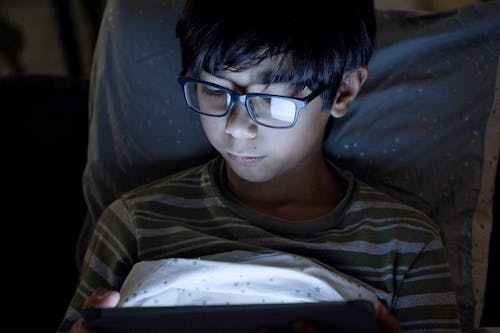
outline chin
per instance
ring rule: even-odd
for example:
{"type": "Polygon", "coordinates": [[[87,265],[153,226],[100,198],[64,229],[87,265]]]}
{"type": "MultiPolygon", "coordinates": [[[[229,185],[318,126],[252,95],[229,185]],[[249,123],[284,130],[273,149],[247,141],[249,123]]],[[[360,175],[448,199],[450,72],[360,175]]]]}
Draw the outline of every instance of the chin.
{"type": "Polygon", "coordinates": [[[267,174],[262,172],[262,168],[257,168],[253,169],[253,171],[251,167],[240,166],[236,166],[229,164],[229,166],[235,175],[239,178],[247,182],[258,183],[264,183],[269,181],[273,178],[272,175],[267,174]]]}

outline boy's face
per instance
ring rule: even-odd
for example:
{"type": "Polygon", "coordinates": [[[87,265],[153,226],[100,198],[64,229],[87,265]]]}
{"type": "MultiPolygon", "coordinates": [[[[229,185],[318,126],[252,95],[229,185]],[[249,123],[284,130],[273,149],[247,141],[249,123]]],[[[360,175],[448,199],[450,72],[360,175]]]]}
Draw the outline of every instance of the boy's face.
{"type": "MultiPolygon", "coordinates": [[[[224,157],[232,174],[246,181],[253,182],[264,182],[276,180],[281,178],[285,181],[292,181],[293,177],[300,177],[302,172],[310,172],[316,163],[323,163],[322,148],[324,132],[331,112],[321,112],[322,100],[318,96],[304,107],[299,113],[298,120],[294,127],[285,129],[278,129],[261,126],[251,120],[243,103],[236,102],[228,115],[224,117],[213,117],[201,115],[201,122],[208,139],[214,147],[224,157]]],[[[263,93],[302,98],[311,93],[308,88],[298,92],[286,83],[280,83],[269,85],[265,83],[266,74],[272,69],[276,62],[270,59],[262,62],[256,66],[244,71],[227,71],[218,76],[203,72],[200,79],[220,85],[240,93],[263,93]]]]}

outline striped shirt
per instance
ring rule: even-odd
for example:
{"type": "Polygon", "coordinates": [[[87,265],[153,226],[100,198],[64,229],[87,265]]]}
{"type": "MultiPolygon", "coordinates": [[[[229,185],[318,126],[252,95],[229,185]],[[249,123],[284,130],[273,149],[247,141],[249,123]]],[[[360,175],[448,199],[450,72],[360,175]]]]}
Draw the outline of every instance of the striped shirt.
{"type": "Polygon", "coordinates": [[[348,172],[332,167],[332,171],[348,183],[348,188],[343,199],[333,210],[318,218],[301,221],[290,221],[255,212],[238,203],[224,188],[223,174],[224,162],[220,157],[203,165],[156,181],[128,192],[114,202],[104,211],[95,228],[81,271],[81,278],[58,332],[66,332],[80,315],[83,303],[97,287],[106,287],[119,290],[133,265],[141,261],[168,258],[193,258],[236,250],[243,250],[256,252],[273,250],[312,258],[351,276],[373,287],[379,298],[389,306],[392,312],[400,321],[403,332],[460,332],[456,300],[446,255],[437,226],[423,213],[399,202],[356,179],[348,172]]]}

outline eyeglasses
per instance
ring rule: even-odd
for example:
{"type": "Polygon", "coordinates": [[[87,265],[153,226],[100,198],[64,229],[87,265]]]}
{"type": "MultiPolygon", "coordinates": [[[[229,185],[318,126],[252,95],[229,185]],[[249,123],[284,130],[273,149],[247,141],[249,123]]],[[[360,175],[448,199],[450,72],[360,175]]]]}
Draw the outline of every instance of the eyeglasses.
{"type": "Polygon", "coordinates": [[[294,126],[297,120],[299,111],[305,107],[310,102],[324,91],[326,87],[317,90],[303,98],[297,98],[268,94],[255,93],[243,94],[239,94],[225,87],[206,81],[181,76],[177,79],[182,88],[187,105],[194,111],[207,116],[220,117],[226,116],[232,108],[235,102],[240,102],[245,105],[249,117],[256,123],[263,126],[273,128],[290,128],[294,126]]]}

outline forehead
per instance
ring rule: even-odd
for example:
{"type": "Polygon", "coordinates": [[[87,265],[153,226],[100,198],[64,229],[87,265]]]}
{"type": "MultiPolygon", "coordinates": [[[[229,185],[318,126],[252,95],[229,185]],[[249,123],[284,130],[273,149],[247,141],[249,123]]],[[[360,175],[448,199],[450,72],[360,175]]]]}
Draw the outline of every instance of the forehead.
{"type": "Polygon", "coordinates": [[[234,84],[241,87],[245,87],[257,84],[264,84],[277,83],[275,79],[273,80],[276,68],[283,57],[274,57],[266,58],[250,67],[242,66],[245,69],[233,68],[229,68],[215,74],[202,73],[202,78],[206,75],[230,81],[234,84]]]}

